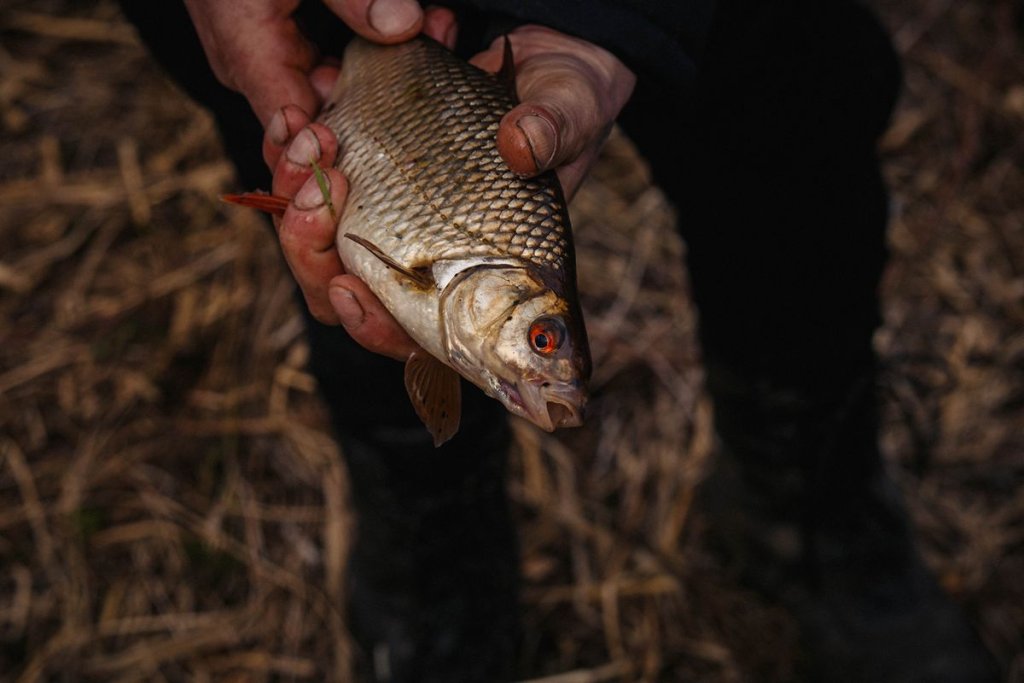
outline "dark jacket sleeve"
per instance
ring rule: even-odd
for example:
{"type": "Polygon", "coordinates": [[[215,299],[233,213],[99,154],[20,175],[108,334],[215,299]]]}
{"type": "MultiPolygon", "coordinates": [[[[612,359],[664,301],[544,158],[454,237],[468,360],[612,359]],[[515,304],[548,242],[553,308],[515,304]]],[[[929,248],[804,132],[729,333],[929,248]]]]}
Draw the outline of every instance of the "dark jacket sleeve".
{"type": "Polygon", "coordinates": [[[502,31],[523,23],[541,24],[600,45],[617,56],[647,84],[665,87],[689,87],[695,75],[696,67],[711,21],[714,0],[463,0],[451,4],[460,13],[475,13],[488,17],[478,32],[489,41],[502,31]]]}

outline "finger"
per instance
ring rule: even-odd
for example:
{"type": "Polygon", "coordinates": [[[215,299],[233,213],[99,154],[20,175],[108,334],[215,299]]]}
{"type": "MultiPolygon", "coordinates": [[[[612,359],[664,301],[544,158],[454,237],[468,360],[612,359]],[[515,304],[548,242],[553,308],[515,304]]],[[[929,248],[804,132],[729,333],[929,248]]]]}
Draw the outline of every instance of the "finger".
{"type": "Polygon", "coordinates": [[[329,300],[328,285],[331,279],[345,273],[335,245],[337,217],[347,197],[348,185],[343,175],[337,169],[324,169],[323,179],[330,202],[325,197],[317,178],[310,177],[297,193],[278,225],[278,235],[285,259],[306,300],[309,310],[317,320],[329,324],[337,324],[339,319],[329,300]]]}
{"type": "MultiPolygon", "coordinates": [[[[635,84],[635,76],[612,54],[593,44],[538,26],[524,26],[509,34],[516,63],[516,87],[521,103],[503,118],[497,140],[499,150],[512,170],[524,176],[534,175],[545,170],[573,164],[581,155],[602,144],[614,120],[629,97],[635,84]]],[[[504,40],[498,39],[486,50],[469,61],[483,69],[494,72],[500,68],[504,54],[504,40]]]]}
{"type": "Polygon", "coordinates": [[[303,36],[293,20],[272,21],[265,29],[265,35],[257,49],[258,59],[248,55],[240,55],[231,60],[235,67],[232,79],[247,99],[263,125],[267,126],[274,113],[286,105],[293,104],[308,112],[316,112],[320,106],[320,100],[310,83],[307,75],[314,65],[316,50],[303,36]]]}
{"type": "Polygon", "coordinates": [[[311,113],[318,109],[317,97],[305,76],[316,61],[316,50],[299,29],[291,15],[299,0],[283,0],[276,2],[212,2],[208,0],[184,0],[214,74],[220,82],[245,96],[264,127],[268,124],[274,113],[287,104],[294,103],[311,113]]]}
{"type": "Polygon", "coordinates": [[[371,41],[387,44],[401,42],[412,38],[420,32],[423,24],[423,12],[416,0],[325,0],[325,4],[358,34],[371,41]]]}
{"type": "Polygon", "coordinates": [[[321,100],[312,87],[304,70],[278,65],[262,67],[257,71],[239,79],[239,89],[246,97],[261,123],[266,127],[276,111],[289,104],[294,104],[307,111],[319,111],[321,100]]]}
{"type": "Polygon", "coordinates": [[[428,6],[424,12],[423,33],[444,45],[450,50],[454,49],[457,38],[457,26],[454,13],[450,9],[436,6],[428,6]]]}
{"type": "Polygon", "coordinates": [[[368,350],[402,361],[406,360],[419,346],[398,323],[363,281],[352,275],[342,275],[331,280],[329,290],[330,302],[340,322],[353,339],[368,350]]]}
{"type": "Polygon", "coordinates": [[[524,63],[516,80],[522,102],[503,117],[497,137],[498,149],[513,171],[522,175],[533,175],[575,160],[588,145],[601,143],[609,130],[600,92],[596,90],[597,83],[588,76],[586,64],[572,57],[551,55],[524,63]]]}
{"type": "MultiPolygon", "coordinates": [[[[536,175],[549,167],[545,163],[554,158],[559,144],[559,121],[554,114],[538,102],[523,102],[504,116],[499,127],[496,145],[511,170],[520,175],[527,176],[536,175]]],[[[490,48],[474,56],[469,62],[480,68],[495,74],[499,71],[504,60],[504,38],[493,42],[490,48]]],[[[516,59],[516,83],[517,95],[523,100],[523,88],[533,93],[538,89],[524,82],[523,62],[535,55],[528,53],[524,54],[522,47],[517,52],[513,33],[513,53],[516,59]]]]}
{"type": "Polygon", "coordinates": [[[311,120],[309,115],[297,105],[286,105],[273,114],[265,130],[262,148],[263,157],[268,167],[272,170],[276,167],[281,155],[296,133],[306,126],[311,120]]]}
{"type": "MultiPolygon", "coordinates": [[[[588,136],[599,132],[602,124],[600,94],[595,90],[601,78],[582,60],[557,45],[548,46],[549,32],[529,27],[510,34],[516,65],[516,89],[521,103],[502,118],[497,137],[497,146],[510,169],[523,176],[531,176],[574,160],[589,144],[588,136]],[[524,33],[529,33],[529,41],[520,40],[524,33]]],[[[498,39],[487,50],[474,56],[470,62],[484,70],[496,72],[501,68],[504,57],[504,39],[498,39]]]]}
{"type": "Polygon", "coordinates": [[[311,123],[299,131],[281,155],[275,168],[272,184],[272,193],[279,196],[290,197],[295,195],[312,174],[314,162],[324,169],[332,167],[337,156],[337,139],[331,130],[319,123],[311,123]]]}
{"type": "Polygon", "coordinates": [[[497,135],[497,147],[510,169],[518,175],[527,176],[535,175],[554,166],[554,162],[567,156],[568,148],[564,142],[560,144],[560,138],[564,138],[566,131],[560,130],[560,126],[565,126],[564,117],[555,115],[549,108],[551,103],[543,106],[533,103],[519,105],[503,117],[497,135]]]}
{"type": "Polygon", "coordinates": [[[590,169],[597,160],[601,147],[595,145],[587,148],[577,159],[570,163],[557,168],[556,172],[566,200],[571,201],[590,169]]]}
{"type": "Polygon", "coordinates": [[[313,69],[309,75],[310,82],[320,98],[322,102],[328,101],[338,77],[340,68],[340,64],[333,60],[326,60],[313,69]]]}

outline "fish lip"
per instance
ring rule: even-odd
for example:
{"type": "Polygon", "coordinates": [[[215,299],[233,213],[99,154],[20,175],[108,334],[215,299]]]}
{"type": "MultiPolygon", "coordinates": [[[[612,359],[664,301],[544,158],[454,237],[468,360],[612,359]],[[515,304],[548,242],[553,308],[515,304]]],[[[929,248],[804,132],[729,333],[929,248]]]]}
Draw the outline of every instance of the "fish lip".
{"type": "Polygon", "coordinates": [[[504,380],[499,380],[499,391],[502,401],[511,412],[532,422],[546,431],[551,432],[560,427],[574,427],[582,425],[586,398],[585,392],[579,387],[561,383],[553,383],[540,380],[523,380],[513,384],[504,380]]]}

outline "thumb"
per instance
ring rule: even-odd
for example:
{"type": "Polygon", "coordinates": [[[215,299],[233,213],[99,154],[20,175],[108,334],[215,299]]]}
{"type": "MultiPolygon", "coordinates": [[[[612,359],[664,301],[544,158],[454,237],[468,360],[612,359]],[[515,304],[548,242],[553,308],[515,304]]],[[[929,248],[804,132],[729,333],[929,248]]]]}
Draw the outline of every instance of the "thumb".
{"type": "Polygon", "coordinates": [[[395,43],[410,39],[420,32],[424,22],[422,9],[416,0],[325,0],[325,4],[354,31],[366,39],[380,43],[395,43]]]}
{"type": "Polygon", "coordinates": [[[503,117],[497,136],[498,149],[512,170],[518,174],[527,176],[563,166],[577,160],[589,147],[599,147],[606,137],[621,105],[619,101],[609,101],[608,95],[597,92],[603,80],[586,61],[565,54],[548,54],[523,61],[517,74],[517,88],[522,102],[503,117]]]}
{"type": "Polygon", "coordinates": [[[566,115],[550,102],[528,102],[519,105],[504,116],[500,125],[497,137],[498,150],[512,171],[521,176],[533,176],[549,169],[556,168],[579,155],[587,137],[575,123],[568,124],[566,115]]]}

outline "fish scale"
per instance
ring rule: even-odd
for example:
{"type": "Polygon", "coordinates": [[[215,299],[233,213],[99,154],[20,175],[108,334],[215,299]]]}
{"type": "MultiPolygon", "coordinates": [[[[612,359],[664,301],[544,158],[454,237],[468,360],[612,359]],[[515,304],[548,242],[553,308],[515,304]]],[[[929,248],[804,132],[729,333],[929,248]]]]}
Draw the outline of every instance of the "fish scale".
{"type": "Polygon", "coordinates": [[[412,268],[438,260],[474,257],[512,257],[534,266],[544,278],[572,290],[572,250],[568,216],[561,191],[553,172],[527,180],[512,174],[496,149],[495,140],[502,116],[515,105],[508,87],[495,77],[461,61],[437,43],[423,38],[396,46],[382,47],[360,42],[347,49],[336,94],[320,119],[337,134],[341,150],[338,166],[349,180],[350,190],[341,229],[365,237],[398,262],[412,268]]]}

